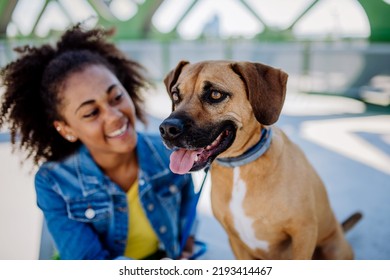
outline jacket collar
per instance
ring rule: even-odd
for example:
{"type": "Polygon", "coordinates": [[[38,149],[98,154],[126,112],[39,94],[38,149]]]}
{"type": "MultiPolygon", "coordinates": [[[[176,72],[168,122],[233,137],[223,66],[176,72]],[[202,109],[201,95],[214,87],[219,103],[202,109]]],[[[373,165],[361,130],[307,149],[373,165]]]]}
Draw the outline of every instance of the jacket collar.
{"type": "MultiPolygon", "coordinates": [[[[150,137],[141,133],[137,133],[137,145],[136,149],[138,158],[139,170],[139,179],[154,180],[170,173],[167,165],[162,157],[162,152],[158,145],[159,144],[150,137]]],[[[103,188],[106,182],[111,182],[94,161],[89,151],[83,144],[79,150],[75,159],[75,163],[80,185],[84,195],[87,195],[95,192],[99,189],[103,188]]]]}
{"type": "Polygon", "coordinates": [[[144,177],[148,180],[154,180],[166,175],[170,173],[167,162],[168,159],[166,147],[162,145],[161,140],[158,136],[149,136],[138,132],[137,150],[137,154],[139,167],[141,172],[140,177],[144,177]]]}
{"type": "Polygon", "coordinates": [[[88,149],[82,144],[79,151],[76,155],[76,162],[75,162],[77,174],[82,191],[85,196],[93,193],[102,188],[103,188],[105,175],[95,162],[92,157],[88,149]]]}

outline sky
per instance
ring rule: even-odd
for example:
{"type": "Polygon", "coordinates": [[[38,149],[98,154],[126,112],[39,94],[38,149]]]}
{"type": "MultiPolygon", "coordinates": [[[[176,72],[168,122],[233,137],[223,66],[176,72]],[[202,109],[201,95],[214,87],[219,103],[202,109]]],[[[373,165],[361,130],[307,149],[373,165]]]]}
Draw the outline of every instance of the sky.
{"type": "MultiPolygon", "coordinates": [[[[237,36],[250,37],[262,31],[264,27],[258,19],[237,0],[199,0],[192,10],[179,26],[178,31],[181,36],[186,39],[195,39],[200,35],[207,23],[217,16],[219,20],[219,32],[222,37],[237,36]]],[[[336,36],[368,37],[370,31],[367,17],[357,0],[322,0],[295,26],[294,33],[298,36],[308,36],[322,34],[336,36]]],[[[288,27],[302,10],[314,0],[244,0],[252,9],[257,12],[260,18],[266,25],[282,29],[288,27]]],[[[50,4],[37,27],[39,37],[44,36],[49,32],[50,27],[61,30],[65,28],[70,24],[69,17],[73,23],[89,18],[94,15],[93,9],[83,0],[58,0],[64,6],[63,11],[56,3],[50,4]]],[[[165,0],[151,21],[160,32],[168,32],[173,28],[192,0],[165,0]]],[[[14,34],[18,28],[25,35],[31,31],[34,20],[37,16],[45,0],[20,0],[13,16],[14,25],[9,26],[8,35],[14,34]]],[[[112,0],[110,8],[119,19],[125,20],[133,16],[137,10],[137,3],[144,0],[112,0]]],[[[93,25],[95,21],[91,20],[89,24],[93,25]]]]}

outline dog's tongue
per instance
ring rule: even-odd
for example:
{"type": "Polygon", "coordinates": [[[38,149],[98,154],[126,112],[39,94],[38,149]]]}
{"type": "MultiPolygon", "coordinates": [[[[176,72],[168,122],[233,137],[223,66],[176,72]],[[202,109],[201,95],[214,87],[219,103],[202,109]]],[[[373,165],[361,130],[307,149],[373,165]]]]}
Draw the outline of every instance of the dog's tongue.
{"type": "Polygon", "coordinates": [[[199,152],[195,150],[178,149],[171,154],[170,159],[170,168],[173,173],[180,174],[184,174],[189,172],[193,165],[196,157],[199,152]]]}

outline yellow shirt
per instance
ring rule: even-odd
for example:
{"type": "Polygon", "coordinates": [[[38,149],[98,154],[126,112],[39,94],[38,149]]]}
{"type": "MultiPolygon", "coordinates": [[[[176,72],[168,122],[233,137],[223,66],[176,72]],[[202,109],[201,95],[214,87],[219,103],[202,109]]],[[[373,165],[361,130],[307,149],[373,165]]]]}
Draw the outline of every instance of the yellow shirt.
{"type": "Polygon", "coordinates": [[[138,193],[138,182],[136,181],[131,187],[127,194],[127,198],[129,211],[128,234],[127,243],[124,255],[131,258],[138,259],[142,259],[154,253],[158,248],[158,239],[141,205],[138,193]]]}

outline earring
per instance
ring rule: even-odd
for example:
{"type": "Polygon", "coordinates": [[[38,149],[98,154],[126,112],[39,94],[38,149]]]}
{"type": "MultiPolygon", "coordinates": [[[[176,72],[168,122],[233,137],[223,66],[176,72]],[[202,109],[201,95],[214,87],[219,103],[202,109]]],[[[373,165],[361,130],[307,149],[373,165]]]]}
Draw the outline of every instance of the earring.
{"type": "Polygon", "coordinates": [[[57,126],[56,129],[59,133],[61,131],[61,127],[59,126],[57,126]]]}
{"type": "Polygon", "coordinates": [[[66,139],[71,142],[74,142],[76,139],[77,138],[71,135],[66,135],[66,139]]]}

